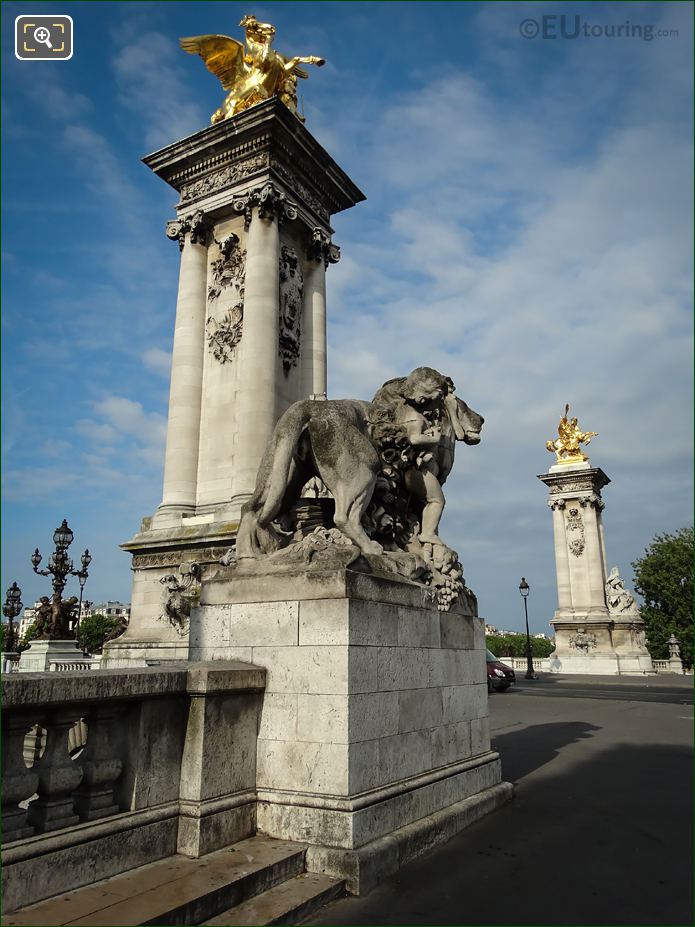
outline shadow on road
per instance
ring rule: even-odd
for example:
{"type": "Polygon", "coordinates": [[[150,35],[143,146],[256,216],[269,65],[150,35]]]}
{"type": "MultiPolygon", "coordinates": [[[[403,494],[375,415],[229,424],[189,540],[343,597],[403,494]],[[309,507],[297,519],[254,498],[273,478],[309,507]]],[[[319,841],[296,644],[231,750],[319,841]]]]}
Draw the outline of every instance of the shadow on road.
{"type": "Polygon", "coordinates": [[[600,730],[599,726],[587,722],[573,721],[532,725],[515,730],[508,733],[492,734],[493,748],[499,751],[504,761],[503,771],[505,780],[515,782],[554,759],[566,745],[590,738],[593,732],[600,730]]]}
{"type": "Polygon", "coordinates": [[[683,745],[624,744],[596,750],[592,724],[539,724],[495,739],[502,750],[504,778],[526,775],[513,801],[385,880],[369,896],[334,901],[307,923],[319,925],[609,925],[691,924],[691,751],[683,745]],[[562,755],[561,745],[586,739],[584,757],[562,755]],[[531,771],[539,766],[537,753],[548,759],[558,753],[551,775],[531,771]]]}

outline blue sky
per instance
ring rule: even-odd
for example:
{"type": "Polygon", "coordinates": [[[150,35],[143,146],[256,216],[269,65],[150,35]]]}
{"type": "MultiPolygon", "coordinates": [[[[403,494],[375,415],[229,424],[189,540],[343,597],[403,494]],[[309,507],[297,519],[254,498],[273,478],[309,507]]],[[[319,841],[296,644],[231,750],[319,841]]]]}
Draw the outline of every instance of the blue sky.
{"type": "Polygon", "coordinates": [[[675,530],[692,520],[691,125],[692,5],[685,3],[458,3],[454,2],[52,3],[3,3],[3,589],[16,578],[28,604],[48,589],[48,581],[32,575],[29,557],[37,544],[47,557],[53,530],[65,515],[76,533],[75,555],[88,545],[94,556],[87,596],[130,600],[129,556],[117,549],[160,502],[163,448],[179,255],[162,233],[176,194],[139,162],[144,154],[204,127],[223,96],[215,77],[177,48],[177,37],[216,31],[240,37],[239,20],[248,11],[275,24],[280,52],[323,55],[329,63],[302,86],[308,127],[367,195],[367,201],[333,220],[343,261],[329,270],[329,395],[369,397],[384,380],[426,363],[454,377],[460,395],[487,418],[481,446],[460,449],[441,532],[457,548],[485,618],[501,627],[521,628],[524,615],[517,587],[523,573],[531,584],[530,615],[534,630],[547,630],[556,602],[550,511],[537,475],[553,463],[544,446],[568,401],[584,427],[600,432],[590,456],[614,481],[604,491],[608,557],[631,583],[630,563],[658,532],[675,530]],[[75,53],[70,62],[19,62],[13,55],[13,17],[26,13],[70,13],[75,23],[75,53]],[[525,39],[520,21],[563,14],[591,27],[625,23],[678,32],[653,38],[525,39]]]}

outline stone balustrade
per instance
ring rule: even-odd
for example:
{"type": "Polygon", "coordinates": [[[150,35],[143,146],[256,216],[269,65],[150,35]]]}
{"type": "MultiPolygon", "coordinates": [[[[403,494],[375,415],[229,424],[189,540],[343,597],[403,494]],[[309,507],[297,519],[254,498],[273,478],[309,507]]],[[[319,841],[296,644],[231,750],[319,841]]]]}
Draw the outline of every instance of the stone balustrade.
{"type": "Polygon", "coordinates": [[[2,821],[4,902],[6,911],[178,852],[195,857],[252,834],[255,826],[255,782],[256,740],[265,670],[232,660],[209,663],[175,664],[139,669],[10,674],[2,677],[2,821]]]}
{"type": "MultiPolygon", "coordinates": [[[[652,660],[653,669],[658,673],[671,674],[682,674],[684,671],[680,660],[652,660]]],[[[503,656],[498,658],[504,663],[512,667],[515,671],[526,670],[527,666],[527,657],[505,657],[503,656]]],[[[550,665],[551,661],[550,658],[539,658],[533,657],[533,664],[534,670],[538,672],[549,672],[551,669],[550,665]]]]}
{"type": "Polygon", "coordinates": [[[86,658],[85,659],[70,661],[63,660],[51,661],[49,665],[49,671],[54,672],[71,672],[95,670],[100,668],[101,659],[86,658]]]}

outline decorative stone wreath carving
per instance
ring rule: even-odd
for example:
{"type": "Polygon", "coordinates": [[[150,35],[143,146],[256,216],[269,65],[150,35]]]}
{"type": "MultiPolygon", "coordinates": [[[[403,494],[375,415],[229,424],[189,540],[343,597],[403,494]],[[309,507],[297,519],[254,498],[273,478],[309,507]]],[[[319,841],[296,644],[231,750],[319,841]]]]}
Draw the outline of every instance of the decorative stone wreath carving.
{"type": "Polygon", "coordinates": [[[576,557],[581,556],[585,548],[585,534],[583,521],[580,509],[572,506],[568,511],[566,522],[566,528],[568,547],[569,551],[576,557]]]}
{"type": "Polygon", "coordinates": [[[300,351],[300,331],[303,300],[303,276],[300,262],[296,250],[284,245],[281,249],[279,280],[279,351],[286,375],[297,362],[300,351]]]}
{"type": "Polygon", "coordinates": [[[240,342],[243,332],[243,318],[246,251],[240,248],[238,235],[233,233],[221,242],[216,242],[220,252],[219,257],[211,263],[212,281],[208,291],[208,302],[215,302],[226,289],[233,288],[236,300],[234,305],[218,318],[211,314],[206,321],[206,327],[208,346],[215,359],[223,364],[232,359],[236,347],[240,342]]]}
{"type": "Polygon", "coordinates": [[[570,648],[578,649],[586,653],[597,646],[597,639],[595,635],[588,633],[583,630],[577,630],[569,639],[570,648]]]}

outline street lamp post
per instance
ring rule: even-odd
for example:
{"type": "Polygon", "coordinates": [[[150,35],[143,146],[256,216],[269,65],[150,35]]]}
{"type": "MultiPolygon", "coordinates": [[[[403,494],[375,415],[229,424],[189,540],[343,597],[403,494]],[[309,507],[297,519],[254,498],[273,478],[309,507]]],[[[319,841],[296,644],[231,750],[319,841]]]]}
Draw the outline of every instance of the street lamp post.
{"type": "Polygon", "coordinates": [[[530,591],[530,587],[523,576],[519,585],[519,591],[523,599],[524,604],[526,633],[527,642],[526,646],[527,668],[525,678],[532,680],[536,678],[533,665],[531,639],[529,629],[528,616],[527,599],[530,591]]]}
{"type": "Polygon", "coordinates": [[[88,577],[88,567],[92,559],[87,548],[81,558],[81,570],[74,570],[72,561],[67,550],[75,537],[65,518],[53,534],[55,550],[49,559],[46,570],[38,568],[43,558],[37,547],[30,559],[35,573],[45,576],[52,575],[53,596],[51,605],[52,625],[50,636],[65,636],[68,632],[75,638],[79,619],[79,610],[77,614],[77,621],[71,633],[66,625],[69,618],[69,611],[74,609],[74,604],[67,602],[68,612],[64,617],[65,604],[61,598],[69,576],[77,576],[80,587],[79,603],[81,608],[84,586],[88,577]]]}
{"type": "Polygon", "coordinates": [[[8,618],[8,633],[5,641],[4,652],[13,653],[15,649],[15,643],[14,620],[19,614],[22,608],[21,595],[21,590],[15,581],[7,591],[5,602],[2,609],[4,616],[8,618]]]}

